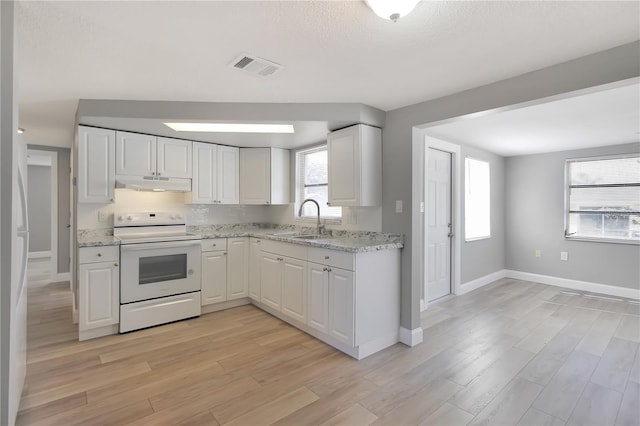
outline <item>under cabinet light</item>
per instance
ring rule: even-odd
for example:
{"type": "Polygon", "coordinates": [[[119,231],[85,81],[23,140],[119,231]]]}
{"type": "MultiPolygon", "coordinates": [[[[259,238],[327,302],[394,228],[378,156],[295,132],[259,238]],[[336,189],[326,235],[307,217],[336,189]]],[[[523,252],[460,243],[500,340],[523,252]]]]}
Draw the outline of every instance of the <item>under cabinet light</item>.
{"type": "Polygon", "coordinates": [[[177,123],[165,122],[164,124],[174,130],[180,132],[184,131],[189,132],[211,132],[234,133],[294,133],[294,127],[290,124],[274,124],[242,123],[195,123],[185,122],[177,123]]]}

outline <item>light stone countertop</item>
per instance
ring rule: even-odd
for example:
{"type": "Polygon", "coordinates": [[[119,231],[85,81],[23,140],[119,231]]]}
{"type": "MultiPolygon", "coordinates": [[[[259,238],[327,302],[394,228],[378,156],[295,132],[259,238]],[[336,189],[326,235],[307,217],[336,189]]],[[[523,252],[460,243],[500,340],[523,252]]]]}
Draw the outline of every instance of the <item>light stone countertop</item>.
{"type": "MultiPolygon", "coordinates": [[[[388,234],[365,231],[344,231],[330,230],[325,238],[315,239],[308,239],[292,238],[296,235],[306,235],[315,233],[315,228],[307,227],[298,227],[289,225],[249,224],[233,224],[229,225],[209,225],[187,226],[188,232],[201,235],[203,239],[245,237],[257,237],[265,239],[313,247],[323,248],[348,252],[368,252],[403,248],[403,236],[398,234],[388,234]]],[[[121,242],[112,235],[112,229],[100,229],[98,230],[83,230],[78,233],[78,247],[119,246],[121,242]]]]}
{"type": "Polygon", "coordinates": [[[86,247],[113,246],[120,245],[120,240],[114,237],[112,228],[104,228],[100,229],[93,229],[79,230],[77,234],[77,243],[79,248],[86,247]]]}

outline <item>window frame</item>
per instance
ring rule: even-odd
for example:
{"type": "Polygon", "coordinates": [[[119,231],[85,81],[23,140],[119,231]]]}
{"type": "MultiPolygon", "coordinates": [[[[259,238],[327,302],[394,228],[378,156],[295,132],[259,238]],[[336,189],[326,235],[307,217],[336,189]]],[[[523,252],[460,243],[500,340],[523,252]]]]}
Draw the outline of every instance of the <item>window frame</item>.
{"type": "MultiPolygon", "coordinates": [[[[609,155],[589,157],[571,158],[565,160],[564,173],[564,239],[567,241],[579,241],[621,244],[640,245],[640,240],[624,239],[589,236],[575,236],[569,233],[570,221],[570,195],[571,183],[570,164],[578,162],[597,161],[631,158],[636,158],[640,161],[640,153],[627,153],[629,154],[609,155]]],[[[605,184],[603,185],[588,185],[592,186],[612,187],[613,184],[605,184]]],[[[627,187],[627,184],[615,184],[619,187],[627,187]]],[[[634,184],[633,187],[639,184],[634,184]]]]}
{"type": "MultiPolygon", "coordinates": [[[[320,144],[314,145],[296,150],[294,158],[294,168],[295,172],[294,179],[295,194],[294,211],[294,218],[296,222],[305,223],[317,223],[317,216],[298,216],[298,212],[301,204],[304,199],[304,189],[308,186],[304,184],[304,171],[299,169],[302,165],[301,158],[305,155],[323,151],[327,151],[327,161],[328,159],[328,146],[326,142],[320,144]]],[[[333,224],[342,224],[342,217],[343,211],[341,210],[341,217],[327,216],[320,216],[320,218],[324,223],[333,224]]],[[[312,186],[324,186],[324,184],[315,184],[312,186]]],[[[326,185],[328,194],[328,176],[326,185]]]]}
{"type": "Polygon", "coordinates": [[[491,239],[491,209],[491,161],[482,159],[471,156],[465,156],[464,161],[464,211],[464,217],[463,219],[465,227],[464,232],[464,242],[470,242],[491,239]],[[469,172],[467,164],[469,160],[486,163],[488,167],[488,176],[489,180],[488,185],[489,195],[488,205],[489,209],[488,222],[488,234],[486,235],[475,237],[467,237],[467,215],[469,211],[468,207],[467,196],[468,192],[467,188],[467,184],[469,181],[469,172]]]}

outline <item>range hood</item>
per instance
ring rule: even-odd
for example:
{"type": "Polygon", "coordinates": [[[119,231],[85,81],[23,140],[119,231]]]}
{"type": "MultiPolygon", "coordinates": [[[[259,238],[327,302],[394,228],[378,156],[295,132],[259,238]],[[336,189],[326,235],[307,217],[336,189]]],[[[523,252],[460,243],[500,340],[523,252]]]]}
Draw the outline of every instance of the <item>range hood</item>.
{"type": "Polygon", "coordinates": [[[163,177],[141,176],[120,176],[116,175],[116,188],[122,188],[149,191],[163,191],[186,192],[191,192],[191,179],[185,178],[171,178],[163,177]]]}

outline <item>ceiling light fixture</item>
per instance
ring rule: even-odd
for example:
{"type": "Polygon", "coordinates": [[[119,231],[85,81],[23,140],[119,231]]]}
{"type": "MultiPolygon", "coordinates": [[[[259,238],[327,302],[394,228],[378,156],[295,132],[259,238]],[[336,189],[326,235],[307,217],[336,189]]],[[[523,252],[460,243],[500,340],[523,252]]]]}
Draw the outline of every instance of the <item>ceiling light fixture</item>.
{"type": "Polygon", "coordinates": [[[189,132],[205,132],[228,133],[294,133],[294,127],[290,124],[270,124],[248,123],[200,123],[184,122],[180,123],[170,122],[165,122],[164,124],[174,130],[180,132],[184,131],[189,132]]]}
{"type": "Polygon", "coordinates": [[[25,131],[23,128],[18,128],[17,131],[18,134],[22,134],[26,132],[25,131]]]}
{"type": "Polygon", "coordinates": [[[400,18],[410,13],[421,0],[365,0],[367,4],[379,17],[396,22],[400,18]]]}

